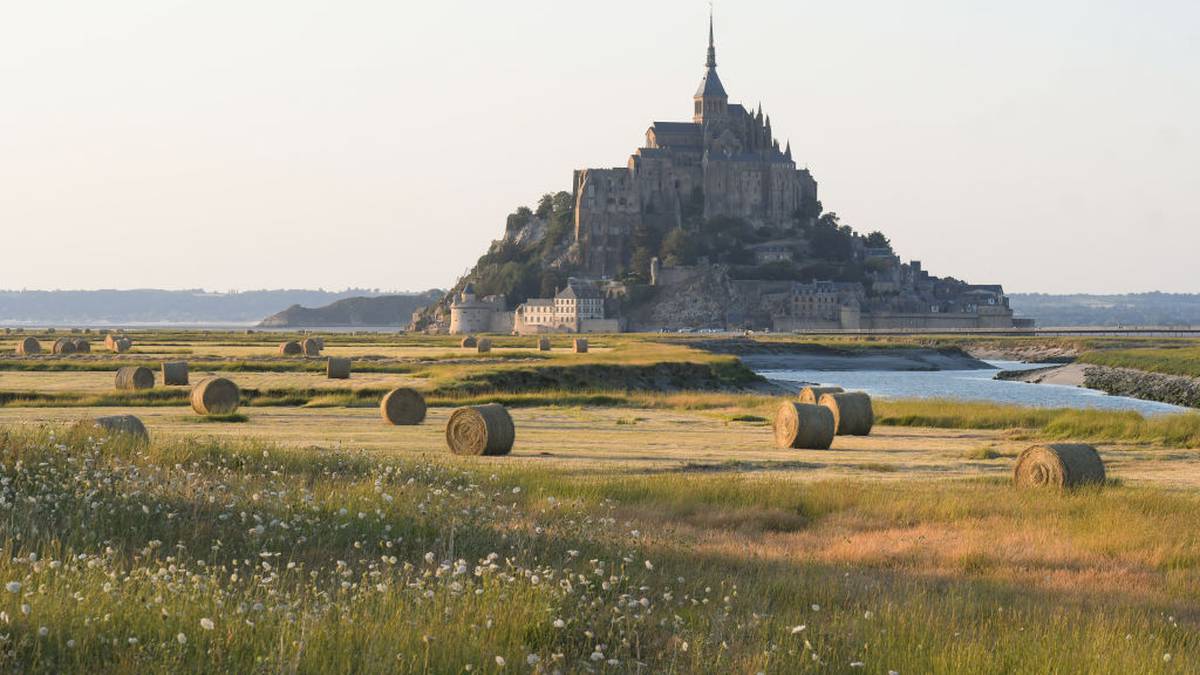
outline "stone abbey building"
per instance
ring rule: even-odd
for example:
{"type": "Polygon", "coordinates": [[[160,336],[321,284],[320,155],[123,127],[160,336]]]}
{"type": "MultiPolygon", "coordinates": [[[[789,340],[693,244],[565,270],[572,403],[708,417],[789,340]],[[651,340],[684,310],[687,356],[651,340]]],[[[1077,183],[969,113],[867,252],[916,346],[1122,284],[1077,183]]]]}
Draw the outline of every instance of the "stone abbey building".
{"type": "Polygon", "coordinates": [[[817,184],[807,169],[797,169],[789,143],[783,150],[773,134],[769,116],[730,101],[718,76],[711,18],[705,74],[693,98],[694,114],[691,122],[654,122],[646,132],[646,144],[631,156],[626,167],[577,170],[574,177],[575,233],[585,273],[599,277],[615,276],[628,268],[632,253],[630,245],[634,228],[642,222],[665,230],[681,225],[684,210],[702,208],[705,220],[723,216],[738,217],[756,226],[781,224],[817,200],[817,184]]]}

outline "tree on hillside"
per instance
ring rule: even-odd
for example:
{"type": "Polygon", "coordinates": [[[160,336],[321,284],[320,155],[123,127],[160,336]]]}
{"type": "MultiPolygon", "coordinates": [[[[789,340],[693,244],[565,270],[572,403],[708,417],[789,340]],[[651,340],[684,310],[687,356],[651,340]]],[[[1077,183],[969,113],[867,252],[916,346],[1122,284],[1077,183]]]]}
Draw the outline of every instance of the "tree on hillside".
{"type": "Polygon", "coordinates": [[[873,231],[867,235],[865,243],[868,247],[877,248],[885,248],[892,251],[891,241],[880,231],[873,231]]]}

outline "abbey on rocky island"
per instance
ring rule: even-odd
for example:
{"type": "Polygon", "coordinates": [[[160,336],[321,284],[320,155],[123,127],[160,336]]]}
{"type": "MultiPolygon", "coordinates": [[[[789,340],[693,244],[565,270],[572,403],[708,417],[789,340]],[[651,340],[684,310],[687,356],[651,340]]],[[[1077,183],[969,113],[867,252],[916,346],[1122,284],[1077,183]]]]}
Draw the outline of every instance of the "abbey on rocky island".
{"type": "Polygon", "coordinates": [[[626,167],[577,170],[574,177],[575,231],[584,273],[597,276],[614,276],[628,269],[631,253],[631,235],[639,222],[666,230],[681,226],[686,209],[700,209],[705,220],[723,216],[740,218],[756,226],[780,225],[817,203],[817,184],[807,169],[797,169],[789,143],[783,150],[773,135],[769,114],[765,116],[760,105],[754,113],[737,103],[731,104],[719,77],[711,16],[705,73],[693,98],[694,112],[692,122],[654,122],[646,132],[646,144],[631,156],[626,167]]]}

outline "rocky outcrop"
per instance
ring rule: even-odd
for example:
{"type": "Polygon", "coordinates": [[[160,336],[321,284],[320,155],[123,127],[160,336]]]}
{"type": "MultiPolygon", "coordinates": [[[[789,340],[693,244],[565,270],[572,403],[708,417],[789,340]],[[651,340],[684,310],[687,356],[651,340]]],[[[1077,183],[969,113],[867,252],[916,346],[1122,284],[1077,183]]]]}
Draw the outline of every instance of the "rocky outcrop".
{"type": "Polygon", "coordinates": [[[423,294],[382,296],[370,298],[365,297],[347,298],[319,308],[307,308],[296,304],[264,320],[258,324],[263,327],[338,327],[353,326],[394,327],[408,325],[414,311],[443,296],[443,291],[429,291],[423,294]]]}
{"type": "Polygon", "coordinates": [[[1131,369],[1096,366],[1087,366],[1084,370],[1084,386],[1114,395],[1124,396],[1188,407],[1200,408],[1200,379],[1189,377],[1160,374],[1131,369]]]}

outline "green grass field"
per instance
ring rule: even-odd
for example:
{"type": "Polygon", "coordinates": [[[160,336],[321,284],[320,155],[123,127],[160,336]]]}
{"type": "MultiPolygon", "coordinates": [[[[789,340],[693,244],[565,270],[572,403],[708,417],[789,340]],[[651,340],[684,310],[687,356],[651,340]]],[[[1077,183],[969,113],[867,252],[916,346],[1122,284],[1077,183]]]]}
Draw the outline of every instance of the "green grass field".
{"type": "MultiPolygon", "coordinates": [[[[949,401],[876,401],[877,434],[865,439],[839,437],[832,451],[796,452],[772,447],[769,423],[782,399],[730,356],[697,349],[704,337],[596,336],[590,354],[571,354],[559,337],[551,354],[537,353],[528,338],[497,337],[491,355],[457,348],[457,339],[433,336],[351,335],[329,337],[327,354],[353,357],[357,380],[325,381],[322,360],[277,357],[275,347],[290,334],[135,331],[132,355],[11,357],[15,335],[0,338],[0,465],[0,669],[17,672],[561,673],[1185,673],[1200,670],[1200,496],[1195,479],[1200,413],[1160,416],[949,401]],[[1006,480],[1016,453],[1034,440],[1094,441],[1111,467],[1108,485],[1066,493],[1015,491],[1006,480]],[[109,375],[117,366],[177,359],[248,382],[238,414],[207,420],[189,412],[186,387],[113,392],[109,375]],[[463,458],[446,453],[441,424],[453,406],[495,401],[513,407],[519,446],[510,458],[463,458]],[[419,427],[387,427],[371,409],[394,382],[420,388],[431,406],[429,422],[419,427]],[[108,410],[140,414],[152,429],[147,446],[70,426],[69,421],[108,410]]],[[[1149,364],[1183,355],[1166,368],[1183,368],[1195,342],[1003,339],[972,342],[1040,354],[1065,350],[1149,364]]],[[[939,336],[889,339],[827,338],[819,343],[844,348],[964,345],[970,339],[939,336]]]]}
{"type": "Polygon", "coordinates": [[[1065,495],[1019,493],[992,482],[953,482],[864,489],[837,482],[808,485],[715,476],[577,478],[536,470],[490,470],[485,463],[391,462],[350,454],[289,450],[261,444],[167,443],[146,448],[49,429],[5,433],[0,460],[5,467],[2,581],[5,667],[27,671],[222,672],[857,672],[1188,672],[1200,656],[1194,608],[1200,597],[1200,550],[1194,531],[1197,497],[1118,487],[1065,495]]]}

